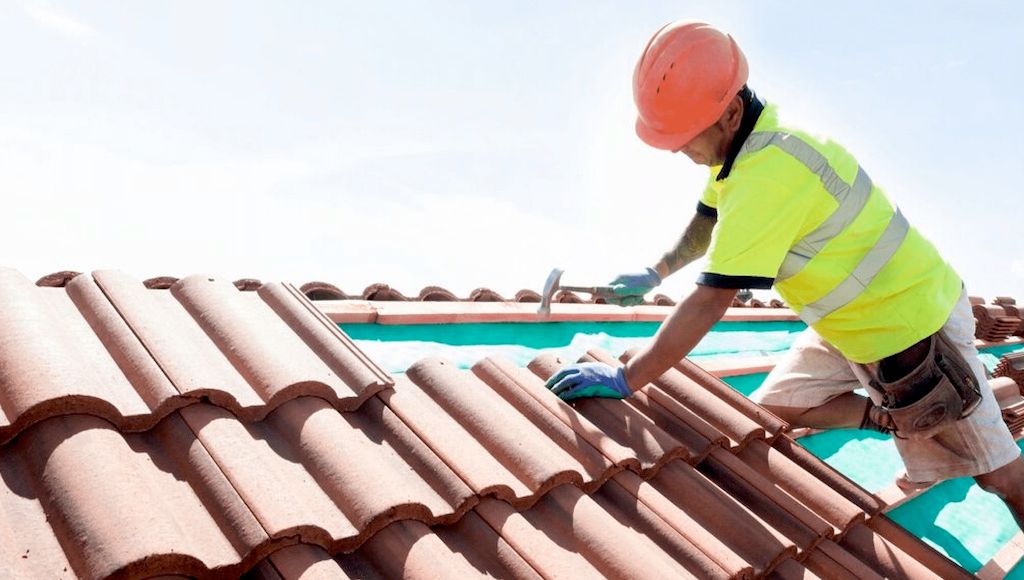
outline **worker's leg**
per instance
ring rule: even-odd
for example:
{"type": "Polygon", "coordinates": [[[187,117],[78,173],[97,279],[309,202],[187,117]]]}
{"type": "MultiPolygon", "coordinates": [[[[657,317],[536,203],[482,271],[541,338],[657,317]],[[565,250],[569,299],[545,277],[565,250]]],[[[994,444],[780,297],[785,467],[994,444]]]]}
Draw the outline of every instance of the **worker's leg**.
{"type": "Polygon", "coordinates": [[[752,399],[795,427],[832,428],[857,427],[862,424],[869,399],[852,391],[862,386],[850,364],[835,348],[828,344],[809,327],[798,337],[784,359],[773,369],[760,388],[751,395],[752,399]]]}
{"type": "Polygon", "coordinates": [[[1007,465],[988,473],[975,476],[976,481],[980,487],[1000,497],[1008,506],[1020,527],[1024,530],[1024,457],[1019,457],[1007,465]]]}
{"type": "MultiPolygon", "coordinates": [[[[978,478],[979,485],[990,486],[1004,498],[1018,517],[1024,504],[1024,474],[1020,457],[1021,453],[1004,422],[974,344],[974,318],[966,293],[960,299],[941,331],[949,342],[955,346],[978,380],[981,390],[982,400],[974,412],[928,439],[909,439],[895,438],[894,442],[906,465],[908,480],[916,482],[938,481],[959,477],[972,476],[978,478]]],[[[853,365],[858,376],[865,373],[872,376],[877,372],[877,365],[853,365]]]]}
{"type": "Polygon", "coordinates": [[[806,427],[819,429],[840,428],[856,428],[861,426],[865,414],[868,401],[867,397],[851,392],[846,392],[817,407],[807,409],[791,407],[785,407],[763,404],[766,409],[775,414],[795,427],[806,427]]]}

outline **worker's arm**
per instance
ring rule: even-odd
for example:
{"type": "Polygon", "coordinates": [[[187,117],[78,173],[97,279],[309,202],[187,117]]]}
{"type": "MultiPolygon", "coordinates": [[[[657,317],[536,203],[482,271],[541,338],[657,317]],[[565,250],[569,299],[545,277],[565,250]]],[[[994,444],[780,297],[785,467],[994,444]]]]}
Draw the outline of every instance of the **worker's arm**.
{"type": "Polygon", "coordinates": [[[688,354],[722,316],[732,302],[737,290],[698,285],[694,291],[678,305],[660,327],[652,342],[644,348],[623,367],[614,367],[601,363],[579,363],[566,366],[548,380],[547,387],[565,401],[587,397],[626,398],[635,390],[655,379],[688,354]]]}
{"type": "Polygon", "coordinates": [[[665,254],[657,264],[643,272],[620,275],[610,283],[615,295],[607,301],[625,306],[641,303],[644,295],[660,284],[663,279],[704,255],[710,244],[711,234],[717,220],[715,216],[697,212],[694,216],[674,248],[665,254]]]}
{"type": "Polygon", "coordinates": [[[639,388],[657,378],[677,362],[684,358],[723,316],[735,297],[737,290],[698,285],[694,291],[676,306],[668,318],[662,323],[653,340],[625,365],[625,379],[631,391],[639,388]]]}
{"type": "Polygon", "coordinates": [[[659,276],[663,279],[682,268],[686,265],[704,256],[710,244],[711,235],[718,218],[714,216],[707,215],[697,212],[694,216],[674,248],[665,254],[654,267],[659,276]]]}

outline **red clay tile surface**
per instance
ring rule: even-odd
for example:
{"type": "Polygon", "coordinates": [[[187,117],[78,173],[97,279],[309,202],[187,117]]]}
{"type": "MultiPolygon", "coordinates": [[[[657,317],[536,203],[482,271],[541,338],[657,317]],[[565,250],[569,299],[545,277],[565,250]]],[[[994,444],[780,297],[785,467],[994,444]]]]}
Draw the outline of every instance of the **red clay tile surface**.
{"type": "MultiPolygon", "coordinates": [[[[52,287],[37,287],[14,271],[0,270],[0,404],[5,422],[0,451],[0,568],[13,578],[132,577],[172,574],[227,578],[246,572],[269,578],[603,577],[644,578],[811,577],[957,578],[968,574],[881,515],[882,503],[806,451],[786,433],[786,424],[686,360],[626,401],[587,400],[568,406],[545,389],[543,380],[567,361],[541,356],[525,369],[491,357],[464,371],[440,359],[423,359],[395,380],[378,369],[294,287],[277,283],[242,292],[235,284],[192,275],[155,290],[114,271],[75,276],[52,287]]],[[[620,364],[608,354],[594,350],[585,358],[620,364]]]]}

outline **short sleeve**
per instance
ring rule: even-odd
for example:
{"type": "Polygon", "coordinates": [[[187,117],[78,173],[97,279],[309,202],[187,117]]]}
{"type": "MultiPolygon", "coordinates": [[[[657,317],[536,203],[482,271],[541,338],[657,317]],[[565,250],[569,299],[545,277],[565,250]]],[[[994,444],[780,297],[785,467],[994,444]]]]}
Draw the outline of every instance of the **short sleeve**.
{"type": "Polygon", "coordinates": [[[716,181],[715,177],[718,172],[718,168],[714,166],[711,170],[709,179],[707,184],[698,203],[697,212],[713,218],[717,213],[718,201],[718,193],[721,188],[721,184],[716,181]]]}
{"type": "Polygon", "coordinates": [[[770,166],[787,162],[776,156],[760,163],[752,160],[744,171],[737,170],[725,181],[717,197],[718,218],[707,255],[707,267],[697,280],[698,284],[715,287],[770,289],[787,252],[801,236],[813,199],[798,183],[783,183],[772,175],[784,174],[783,168],[770,166]]]}

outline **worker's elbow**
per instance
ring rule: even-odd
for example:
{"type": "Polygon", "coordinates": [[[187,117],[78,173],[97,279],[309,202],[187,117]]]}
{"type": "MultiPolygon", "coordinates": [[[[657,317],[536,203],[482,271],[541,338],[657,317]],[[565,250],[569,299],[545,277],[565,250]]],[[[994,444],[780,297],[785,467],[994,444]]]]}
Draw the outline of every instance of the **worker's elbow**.
{"type": "Polygon", "coordinates": [[[696,293],[698,294],[700,300],[707,308],[724,313],[727,308],[731,305],[737,293],[736,289],[712,287],[713,286],[698,285],[696,293]]]}

